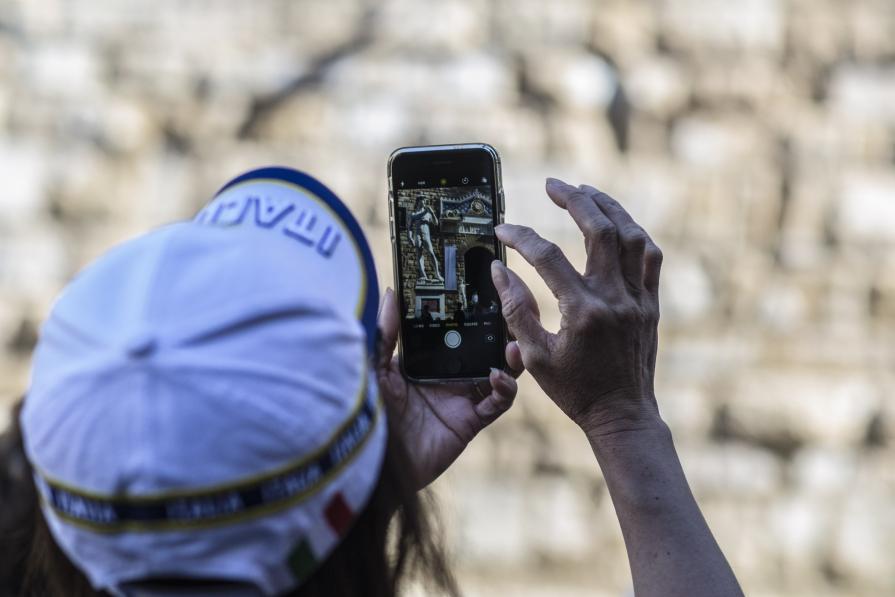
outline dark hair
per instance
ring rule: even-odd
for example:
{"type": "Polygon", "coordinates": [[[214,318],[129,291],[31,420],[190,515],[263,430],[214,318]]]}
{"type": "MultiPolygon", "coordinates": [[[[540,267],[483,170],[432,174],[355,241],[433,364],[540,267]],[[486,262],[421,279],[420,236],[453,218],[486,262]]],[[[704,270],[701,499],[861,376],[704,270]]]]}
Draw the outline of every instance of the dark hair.
{"type": "MultiPolygon", "coordinates": [[[[360,595],[372,597],[392,597],[399,594],[406,581],[417,578],[431,592],[457,596],[460,592],[447,564],[430,494],[415,490],[408,453],[390,415],[387,447],[379,479],[368,503],[342,541],[307,581],[289,593],[287,597],[346,597],[360,595]]],[[[54,541],[39,508],[30,469],[24,453],[18,418],[21,405],[14,407],[11,427],[0,436],[0,500],[5,506],[0,512],[0,595],[92,597],[97,595],[81,571],[75,567],[54,541]]]]}

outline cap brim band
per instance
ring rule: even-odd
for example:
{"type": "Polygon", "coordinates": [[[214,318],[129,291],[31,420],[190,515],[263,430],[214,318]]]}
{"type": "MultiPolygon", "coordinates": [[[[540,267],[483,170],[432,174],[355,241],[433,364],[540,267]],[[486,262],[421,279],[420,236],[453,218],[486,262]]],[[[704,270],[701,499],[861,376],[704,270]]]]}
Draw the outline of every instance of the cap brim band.
{"type": "Polygon", "coordinates": [[[189,528],[204,528],[241,521],[268,514],[293,506],[317,490],[340,472],[361,451],[376,425],[381,410],[375,392],[369,392],[365,381],[357,409],[324,446],[315,453],[260,478],[225,487],[147,496],[107,496],[83,492],[38,474],[36,479],[45,503],[64,521],[99,532],[145,532],[189,528]]]}

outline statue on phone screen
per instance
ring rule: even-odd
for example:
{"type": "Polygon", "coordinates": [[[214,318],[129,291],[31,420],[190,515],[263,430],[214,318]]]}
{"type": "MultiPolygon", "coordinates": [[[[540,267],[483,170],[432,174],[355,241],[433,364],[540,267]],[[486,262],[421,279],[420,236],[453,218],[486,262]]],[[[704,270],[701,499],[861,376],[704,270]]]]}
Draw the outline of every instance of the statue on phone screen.
{"type": "Polygon", "coordinates": [[[424,282],[432,279],[427,275],[425,266],[426,256],[430,258],[435,277],[439,282],[443,283],[444,279],[439,270],[437,257],[432,244],[432,228],[439,226],[439,221],[435,212],[422,196],[418,196],[410,219],[410,226],[408,232],[409,240],[416,250],[419,268],[418,273],[418,282],[424,282]]]}

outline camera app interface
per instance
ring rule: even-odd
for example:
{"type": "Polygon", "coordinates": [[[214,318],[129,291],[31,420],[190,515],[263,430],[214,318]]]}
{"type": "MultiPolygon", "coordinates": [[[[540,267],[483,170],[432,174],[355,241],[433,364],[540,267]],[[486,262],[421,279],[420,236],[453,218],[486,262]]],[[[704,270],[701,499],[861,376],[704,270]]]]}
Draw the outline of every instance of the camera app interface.
{"type": "Polygon", "coordinates": [[[498,367],[502,364],[503,335],[499,300],[491,279],[490,264],[497,256],[497,242],[494,234],[495,210],[491,182],[487,176],[471,177],[462,176],[454,180],[447,179],[400,181],[396,186],[395,213],[404,325],[404,363],[411,375],[425,377],[483,377],[488,375],[490,366],[498,367]]]}

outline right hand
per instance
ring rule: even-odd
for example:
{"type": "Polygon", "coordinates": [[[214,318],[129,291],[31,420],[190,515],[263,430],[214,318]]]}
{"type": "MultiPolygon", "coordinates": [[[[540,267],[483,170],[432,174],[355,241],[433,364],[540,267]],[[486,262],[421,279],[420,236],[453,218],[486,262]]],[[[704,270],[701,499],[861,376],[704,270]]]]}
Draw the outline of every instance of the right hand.
{"type": "Polygon", "coordinates": [[[524,364],[549,397],[586,432],[598,436],[651,427],[660,421],[653,388],[659,312],[658,291],[662,253],[647,234],[614,199],[589,186],[576,187],[548,178],[546,192],[556,205],[567,210],[584,235],[588,261],[584,273],[577,272],[560,249],[528,227],[503,223],[495,229],[499,239],[533,265],[556,298],[562,318],[559,332],[551,334],[541,326],[538,307],[530,290],[521,279],[498,260],[492,263],[492,278],[500,296],[504,318],[511,333],[516,337],[524,364]]]}

